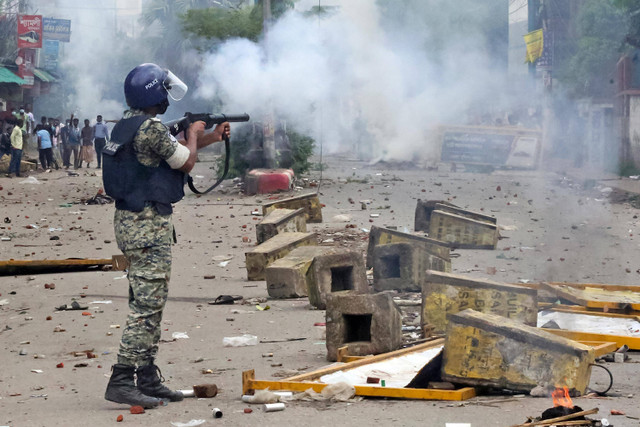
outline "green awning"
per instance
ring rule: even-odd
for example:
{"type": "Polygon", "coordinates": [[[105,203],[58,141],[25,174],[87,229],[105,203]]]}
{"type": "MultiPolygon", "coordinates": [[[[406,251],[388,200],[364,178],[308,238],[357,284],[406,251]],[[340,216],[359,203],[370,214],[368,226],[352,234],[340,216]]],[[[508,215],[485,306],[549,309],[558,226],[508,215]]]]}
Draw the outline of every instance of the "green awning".
{"type": "Polygon", "coordinates": [[[24,85],[26,82],[21,78],[12,72],[8,69],[4,67],[0,67],[0,83],[15,83],[19,85],[24,85]]]}
{"type": "Polygon", "coordinates": [[[46,71],[42,69],[34,68],[32,73],[42,81],[48,83],[57,81],[56,80],[56,78],[46,71]]]}

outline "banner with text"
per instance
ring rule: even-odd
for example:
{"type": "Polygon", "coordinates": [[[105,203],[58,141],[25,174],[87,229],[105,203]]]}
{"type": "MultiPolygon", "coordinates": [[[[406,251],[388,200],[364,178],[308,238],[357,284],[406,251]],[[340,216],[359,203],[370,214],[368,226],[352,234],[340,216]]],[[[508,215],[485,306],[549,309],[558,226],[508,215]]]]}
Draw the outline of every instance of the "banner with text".
{"type": "Polygon", "coordinates": [[[43,43],[44,64],[43,67],[44,69],[52,71],[56,71],[58,66],[59,46],[59,41],[55,40],[49,40],[45,39],[43,43]]]}
{"type": "Polygon", "coordinates": [[[43,20],[43,37],[48,40],[56,40],[62,42],[70,42],[71,26],[71,22],[70,20],[45,17],[43,20]]]}
{"type": "Polygon", "coordinates": [[[18,48],[42,48],[42,15],[19,15],[17,23],[17,35],[18,39],[17,42],[18,48]]]}
{"type": "Polygon", "coordinates": [[[538,29],[523,36],[525,41],[526,47],[526,54],[525,63],[533,63],[542,56],[545,45],[544,40],[544,33],[542,29],[538,29]]]}

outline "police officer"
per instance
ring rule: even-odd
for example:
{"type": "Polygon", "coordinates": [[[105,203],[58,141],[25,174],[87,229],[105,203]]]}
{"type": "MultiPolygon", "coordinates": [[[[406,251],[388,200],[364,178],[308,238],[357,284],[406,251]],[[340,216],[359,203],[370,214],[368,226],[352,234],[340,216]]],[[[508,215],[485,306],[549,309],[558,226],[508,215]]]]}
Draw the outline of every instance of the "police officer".
{"type": "Polygon", "coordinates": [[[169,104],[168,97],[178,101],[187,93],[187,86],[171,72],[151,63],[145,63],[134,68],[125,79],[124,88],[127,103],[130,108],[115,126],[103,152],[103,180],[106,192],[115,199],[114,229],[118,245],[129,262],[129,306],[130,310],[120,344],[117,363],[113,367],[104,398],[110,401],[151,408],[168,401],[180,401],[184,397],[181,392],[171,390],[162,384],[163,379],[155,362],[161,331],[161,319],[167,297],[171,266],[171,246],[175,235],[171,219],[172,204],[183,198],[186,175],[195,166],[196,150],[229,136],[230,128],[228,123],[219,124],[212,132],[204,134],[204,122],[198,121],[189,125],[185,141],[177,141],[156,116],[165,112],[169,104]]]}

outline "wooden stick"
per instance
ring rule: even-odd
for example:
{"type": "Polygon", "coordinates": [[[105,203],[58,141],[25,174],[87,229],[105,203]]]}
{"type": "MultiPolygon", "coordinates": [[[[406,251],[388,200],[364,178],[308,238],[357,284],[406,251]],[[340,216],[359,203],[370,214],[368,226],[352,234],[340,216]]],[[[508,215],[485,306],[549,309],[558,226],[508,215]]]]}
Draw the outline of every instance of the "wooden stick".
{"type": "MultiPolygon", "coordinates": [[[[548,426],[556,424],[556,422],[570,420],[577,417],[582,416],[598,413],[598,408],[594,408],[594,409],[578,412],[571,414],[563,416],[545,420],[535,422],[526,424],[522,424],[511,426],[514,427],[523,427],[544,426],[548,426]]],[[[587,421],[585,419],[585,424],[587,421]]]]}
{"type": "Polygon", "coordinates": [[[591,426],[595,423],[591,420],[573,420],[569,421],[565,421],[559,422],[552,424],[555,426],[591,426]]]}
{"type": "MultiPolygon", "coordinates": [[[[566,421],[556,422],[551,426],[592,426],[594,425],[594,421],[590,420],[569,420],[571,421],[566,421]]],[[[523,426],[528,426],[533,424],[523,424],[523,426]]]]}

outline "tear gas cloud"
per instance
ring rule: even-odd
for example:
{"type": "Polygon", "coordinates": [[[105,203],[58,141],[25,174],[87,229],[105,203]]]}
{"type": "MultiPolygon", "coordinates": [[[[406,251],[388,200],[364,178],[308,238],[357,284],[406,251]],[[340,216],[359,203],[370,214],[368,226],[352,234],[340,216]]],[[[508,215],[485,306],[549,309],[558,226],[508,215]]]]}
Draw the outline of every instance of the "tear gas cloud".
{"type": "Polygon", "coordinates": [[[402,11],[391,19],[377,3],[370,0],[341,1],[333,12],[321,19],[292,11],[273,24],[266,39],[257,44],[245,39],[228,40],[203,59],[197,95],[204,98],[220,97],[226,111],[248,111],[258,121],[269,106],[278,118],[287,120],[290,125],[322,142],[325,151],[357,151],[371,157],[379,156],[387,160],[425,159],[437,151],[436,144],[429,141],[435,127],[441,124],[463,124],[473,105],[487,112],[507,103],[509,96],[505,94],[504,71],[496,72],[480,25],[454,25],[462,9],[472,14],[484,6],[469,0],[452,2],[437,0],[397,2],[402,11]],[[440,22],[437,28],[428,28],[418,16],[430,16],[429,22],[440,22]],[[434,38],[440,40],[437,50],[429,47],[434,38]]]}
{"type": "Polygon", "coordinates": [[[65,86],[66,104],[71,111],[61,111],[63,105],[49,106],[48,110],[59,106],[60,111],[50,111],[46,114],[53,117],[60,116],[65,120],[72,111],[81,121],[87,117],[94,123],[96,115],[101,114],[107,119],[120,118],[125,107],[122,92],[122,76],[115,79],[114,54],[122,49],[121,42],[115,35],[114,18],[114,1],[99,6],[76,0],[37,1],[37,13],[44,16],[71,20],[71,41],[67,43],[60,43],[60,62],[58,66],[65,76],[65,86]],[[119,91],[115,90],[116,84],[119,91]]]}
{"type": "MultiPolygon", "coordinates": [[[[494,112],[507,106],[512,96],[506,93],[504,71],[495,71],[496,61],[488,50],[482,21],[474,16],[487,15],[487,6],[472,0],[385,0],[386,8],[371,0],[331,0],[337,7],[321,18],[292,11],[273,24],[266,39],[256,43],[243,39],[228,40],[203,57],[192,50],[169,54],[182,56],[181,63],[200,68],[197,82],[190,82],[190,92],[185,99],[171,106],[165,117],[171,118],[212,105],[212,99],[221,98],[223,112],[249,112],[254,120],[260,120],[268,106],[292,127],[315,138],[326,152],[354,151],[365,157],[381,157],[388,160],[426,159],[438,151],[433,140],[434,128],[440,124],[466,124],[471,107],[484,112],[494,112]],[[466,18],[461,21],[462,10],[466,18]]],[[[74,0],[36,1],[38,14],[73,20],[71,43],[62,43],[61,68],[66,78],[68,107],[83,119],[102,114],[106,119],[120,117],[125,107],[122,83],[127,72],[137,64],[154,60],[154,53],[149,48],[149,39],[163,34],[151,34],[149,27],[142,38],[138,28],[134,39],[117,36],[115,10],[128,2],[112,1],[100,6],[74,0]]],[[[42,112],[57,117],[68,112],[42,112]]],[[[316,1],[304,6],[298,8],[308,10],[316,1]]]]}

